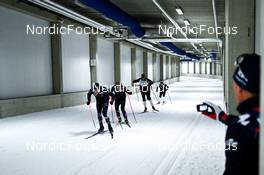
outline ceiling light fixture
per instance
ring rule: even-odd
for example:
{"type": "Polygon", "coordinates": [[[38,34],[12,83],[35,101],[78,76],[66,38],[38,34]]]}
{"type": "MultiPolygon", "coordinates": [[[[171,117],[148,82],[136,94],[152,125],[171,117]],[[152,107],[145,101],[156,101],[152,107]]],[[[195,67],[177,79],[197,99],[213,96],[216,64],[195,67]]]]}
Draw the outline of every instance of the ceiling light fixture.
{"type": "Polygon", "coordinates": [[[188,19],[184,19],[184,23],[186,26],[190,25],[190,21],[188,19]]]}
{"type": "Polygon", "coordinates": [[[178,14],[179,15],[183,15],[184,14],[182,9],[179,7],[178,7],[175,9],[178,14]]]}

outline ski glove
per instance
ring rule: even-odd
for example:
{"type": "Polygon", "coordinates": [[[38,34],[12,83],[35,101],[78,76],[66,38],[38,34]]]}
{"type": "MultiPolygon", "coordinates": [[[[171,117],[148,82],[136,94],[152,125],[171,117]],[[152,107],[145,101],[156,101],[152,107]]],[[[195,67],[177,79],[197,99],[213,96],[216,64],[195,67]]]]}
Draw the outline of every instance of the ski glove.
{"type": "Polygon", "coordinates": [[[110,101],[110,105],[113,105],[114,101],[110,101]]]}
{"type": "Polygon", "coordinates": [[[202,103],[206,105],[213,110],[211,111],[213,112],[202,112],[202,114],[210,118],[215,120],[219,120],[222,115],[226,115],[225,112],[221,109],[222,108],[208,101],[206,101],[202,103]]]}
{"type": "Polygon", "coordinates": [[[86,104],[89,106],[90,104],[90,100],[88,100],[86,104]]]}
{"type": "Polygon", "coordinates": [[[125,92],[129,95],[130,95],[134,94],[130,91],[125,92]]]}

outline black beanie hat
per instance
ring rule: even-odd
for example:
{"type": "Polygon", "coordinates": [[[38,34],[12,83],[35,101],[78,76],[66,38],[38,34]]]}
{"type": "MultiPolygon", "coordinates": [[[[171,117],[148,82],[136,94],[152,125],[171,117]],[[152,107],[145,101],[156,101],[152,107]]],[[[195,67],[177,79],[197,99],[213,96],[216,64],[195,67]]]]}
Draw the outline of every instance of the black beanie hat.
{"type": "Polygon", "coordinates": [[[233,78],[237,85],[241,87],[241,88],[253,93],[258,94],[259,94],[260,88],[260,56],[256,54],[242,54],[236,59],[235,66],[237,66],[234,73],[233,78]]]}

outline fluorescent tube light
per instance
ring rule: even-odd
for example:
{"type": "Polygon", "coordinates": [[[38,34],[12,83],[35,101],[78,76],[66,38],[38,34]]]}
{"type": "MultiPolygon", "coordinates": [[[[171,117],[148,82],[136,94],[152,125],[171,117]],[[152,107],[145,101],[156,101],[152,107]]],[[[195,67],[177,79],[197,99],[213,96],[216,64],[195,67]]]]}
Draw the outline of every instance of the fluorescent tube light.
{"type": "Polygon", "coordinates": [[[175,9],[178,14],[179,15],[183,15],[183,10],[182,9],[178,7],[178,8],[175,9]]]}
{"type": "Polygon", "coordinates": [[[184,19],[184,24],[186,25],[190,25],[190,21],[188,19],[184,19]]]}

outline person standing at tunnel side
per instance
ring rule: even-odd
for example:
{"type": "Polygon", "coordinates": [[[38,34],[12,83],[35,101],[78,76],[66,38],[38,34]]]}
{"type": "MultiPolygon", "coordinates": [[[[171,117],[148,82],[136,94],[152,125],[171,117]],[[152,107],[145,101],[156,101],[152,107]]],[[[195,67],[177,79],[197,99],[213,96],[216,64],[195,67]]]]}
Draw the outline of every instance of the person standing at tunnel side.
{"type": "Polygon", "coordinates": [[[133,80],[133,83],[139,83],[140,89],[141,94],[144,106],[144,112],[147,112],[147,108],[146,99],[147,97],[147,99],[150,103],[152,107],[152,108],[154,111],[158,111],[154,106],[154,105],[151,98],[151,86],[153,83],[153,81],[149,79],[144,75],[146,74],[141,74],[141,77],[135,80],[133,80]]]}
{"type": "Polygon", "coordinates": [[[259,165],[259,148],[260,114],[260,109],[259,104],[260,98],[260,56],[255,54],[243,54],[237,58],[235,64],[236,68],[233,77],[233,89],[235,96],[237,104],[238,104],[237,109],[240,114],[240,116],[228,115],[218,106],[210,102],[204,102],[209,108],[213,109],[213,112],[203,112],[203,114],[213,119],[218,120],[227,125],[227,129],[225,141],[226,145],[225,153],[226,157],[225,171],[223,175],[258,175],[259,165]]]}
{"type": "Polygon", "coordinates": [[[107,88],[99,85],[99,83],[94,83],[92,90],[91,88],[87,95],[87,105],[90,105],[91,99],[91,95],[94,95],[96,99],[96,105],[97,113],[99,124],[100,129],[99,127],[98,133],[103,132],[104,132],[104,128],[102,115],[102,113],[108,126],[108,129],[111,135],[113,136],[113,129],[111,125],[109,117],[108,118],[107,114],[109,103],[109,99],[110,93],[107,88]]]}

